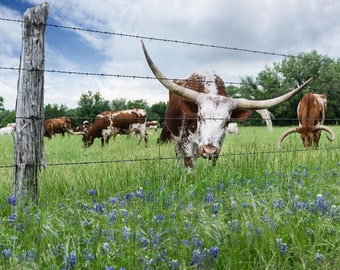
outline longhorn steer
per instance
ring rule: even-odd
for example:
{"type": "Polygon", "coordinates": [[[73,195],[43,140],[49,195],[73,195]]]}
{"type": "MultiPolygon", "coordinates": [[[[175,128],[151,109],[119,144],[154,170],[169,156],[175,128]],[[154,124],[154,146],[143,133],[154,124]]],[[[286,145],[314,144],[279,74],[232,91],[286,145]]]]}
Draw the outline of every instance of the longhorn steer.
{"type": "Polygon", "coordinates": [[[141,109],[128,109],[130,110],[112,111],[105,111],[97,115],[93,123],[87,132],[77,133],[73,132],[73,134],[83,134],[83,142],[86,147],[92,145],[95,138],[101,138],[101,145],[104,146],[104,142],[107,144],[111,136],[115,136],[118,134],[127,134],[136,133],[137,137],[137,144],[139,144],[143,136],[146,146],[148,142],[148,137],[146,132],[146,128],[147,114],[145,110],[141,109]]]}
{"type": "Polygon", "coordinates": [[[57,133],[61,133],[63,138],[65,136],[63,135],[71,129],[71,122],[70,118],[66,117],[58,117],[60,118],[55,118],[46,120],[44,123],[44,136],[48,137],[48,139],[52,139],[53,136],[57,133]]]}
{"type": "Polygon", "coordinates": [[[303,143],[304,148],[310,148],[313,144],[318,148],[321,134],[321,130],[328,132],[331,136],[331,138],[326,137],[331,141],[335,140],[335,135],[334,131],[330,128],[323,125],[325,118],[327,107],[327,97],[322,94],[317,94],[309,93],[304,95],[298,105],[297,110],[299,124],[299,128],[291,128],[282,133],[279,138],[278,143],[278,148],[286,137],[288,135],[295,132],[299,133],[303,143]]]}
{"type": "Polygon", "coordinates": [[[237,123],[229,123],[227,127],[226,133],[229,134],[234,134],[238,135],[239,134],[238,127],[237,123]]]}
{"type": "Polygon", "coordinates": [[[190,78],[186,80],[173,82],[160,72],[150,58],[142,41],[143,50],[149,66],[156,77],[169,91],[169,102],[166,111],[166,123],[175,143],[175,150],[177,157],[184,157],[184,165],[187,167],[194,167],[197,156],[213,160],[213,165],[217,161],[224,139],[230,118],[241,120],[247,119],[250,115],[252,110],[264,109],[275,106],[287,100],[302,89],[311,80],[309,80],[294,90],[277,98],[262,101],[231,98],[226,96],[225,85],[223,80],[214,72],[196,73],[192,74],[190,78]]]}

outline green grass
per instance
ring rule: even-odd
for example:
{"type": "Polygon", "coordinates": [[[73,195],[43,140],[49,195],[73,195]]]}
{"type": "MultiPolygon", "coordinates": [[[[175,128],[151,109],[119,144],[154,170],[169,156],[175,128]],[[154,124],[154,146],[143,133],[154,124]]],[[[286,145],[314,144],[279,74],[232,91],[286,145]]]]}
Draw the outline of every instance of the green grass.
{"type": "MultiPolygon", "coordinates": [[[[0,137],[0,199],[0,269],[105,269],[109,267],[129,269],[340,269],[340,162],[339,139],[330,143],[323,133],[320,143],[320,149],[305,151],[298,135],[290,135],[283,143],[282,149],[278,151],[276,147],[277,139],[284,128],[276,128],[270,133],[265,127],[239,127],[240,136],[228,135],[216,167],[212,167],[209,161],[199,158],[196,170],[190,172],[177,165],[174,155],[173,144],[159,146],[156,142],[159,132],[151,134],[147,149],[143,144],[136,146],[135,138],[118,137],[102,149],[98,139],[89,149],[83,149],[80,137],[74,136],[45,140],[45,149],[48,167],[40,172],[39,189],[40,198],[38,206],[30,204],[24,208],[8,205],[7,199],[12,189],[12,168],[3,166],[13,164],[13,141],[11,137],[0,137]]],[[[332,127],[337,135],[340,127],[332,127]]]]}

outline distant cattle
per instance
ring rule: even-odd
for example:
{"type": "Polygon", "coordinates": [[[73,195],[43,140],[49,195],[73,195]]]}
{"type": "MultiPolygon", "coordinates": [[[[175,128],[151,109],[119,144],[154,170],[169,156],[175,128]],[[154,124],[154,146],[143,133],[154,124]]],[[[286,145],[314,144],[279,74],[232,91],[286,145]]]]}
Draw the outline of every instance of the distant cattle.
{"type": "Polygon", "coordinates": [[[91,126],[87,120],[86,120],[80,125],[76,126],[73,130],[75,132],[81,132],[86,131],[84,132],[88,131],[88,130],[90,127],[91,126]]]}
{"type": "Polygon", "coordinates": [[[237,135],[239,134],[238,127],[237,123],[229,123],[226,131],[227,134],[233,134],[237,135]]]}
{"type": "Polygon", "coordinates": [[[107,144],[112,135],[114,137],[118,134],[123,134],[128,135],[134,132],[137,136],[137,143],[138,145],[143,137],[146,146],[148,142],[148,138],[146,130],[147,114],[145,110],[141,109],[128,109],[130,110],[112,111],[105,111],[97,115],[93,123],[90,128],[86,131],[82,132],[71,132],[74,134],[82,134],[83,138],[84,146],[88,146],[92,145],[95,138],[101,138],[101,144],[103,147],[105,142],[107,144]]]}
{"type": "Polygon", "coordinates": [[[63,135],[71,130],[71,122],[70,118],[66,117],[58,117],[60,118],[55,118],[46,120],[44,123],[44,136],[48,138],[48,139],[52,139],[53,136],[55,136],[55,134],[59,133],[63,134],[62,135],[63,138],[65,136],[63,135]]]}
{"type": "Polygon", "coordinates": [[[288,135],[296,132],[300,134],[304,147],[305,148],[310,148],[314,143],[315,147],[319,147],[319,142],[321,135],[321,131],[323,130],[330,134],[332,138],[326,137],[331,141],[335,140],[335,134],[333,130],[329,127],[323,125],[325,118],[327,107],[327,97],[322,94],[317,94],[309,93],[304,95],[299,103],[297,108],[297,112],[299,123],[299,128],[291,128],[282,133],[279,138],[278,143],[278,148],[286,137],[288,135]]]}
{"type": "Polygon", "coordinates": [[[156,132],[158,128],[158,121],[147,121],[146,125],[147,129],[154,129],[156,132]]]}
{"type": "Polygon", "coordinates": [[[11,126],[5,126],[7,127],[0,128],[0,136],[6,135],[10,135],[13,134],[15,127],[11,126]]]}
{"type": "Polygon", "coordinates": [[[305,83],[294,90],[277,98],[266,100],[253,100],[233,98],[228,97],[225,90],[225,84],[221,77],[214,72],[201,72],[192,74],[189,79],[172,81],[160,72],[152,61],[147,52],[143,42],[142,41],[143,50],[147,61],[150,68],[159,81],[169,90],[169,102],[166,111],[166,120],[167,128],[170,132],[175,143],[175,150],[177,158],[183,158],[185,167],[193,167],[198,156],[205,158],[211,159],[214,165],[218,158],[230,119],[245,120],[251,115],[251,110],[257,110],[264,109],[275,106],[287,100],[301,90],[310,80],[305,83]]]}

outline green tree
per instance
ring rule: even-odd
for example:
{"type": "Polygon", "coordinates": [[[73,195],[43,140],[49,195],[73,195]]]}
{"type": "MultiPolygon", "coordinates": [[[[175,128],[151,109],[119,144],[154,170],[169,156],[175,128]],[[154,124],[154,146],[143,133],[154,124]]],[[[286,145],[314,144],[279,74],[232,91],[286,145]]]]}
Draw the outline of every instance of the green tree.
{"type": "Polygon", "coordinates": [[[45,119],[55,118],[65,116],[67,116],[68,109],[67,106],[63,105],[60,105],[60,107],[56,104],[50,105],[52,104],[46,104],[44,108],[44,113],[45,119]]]}
{"type": "Polygon", "coordinates": [[[77,110],[78,120],[82,121],[87,120],[91,122],[95,119],[96,115],[102,112],[110,109],[109,101],[108,100],[104,100],[99,91],[94,93],[91,91],[86,92],[88,93],[83,93],[80,98],[78,102],[78,106],[77,110]]]}
{"type": "Polygon", "coordinates": [[[139,99],[137,100],[128,101],[127,104],[127,105],[129,109],[135,108],[144,109],[148,109],[149,105],[148,107],[147,101],[146,101],[142,99],[139,99]]]}
{"type": "Polygon", "coordinates": [[[167,104],[166,102],[160,102],[153,104],[150,108],[148,114],[148,119],[151,120],[158,120],[161,127],[163,124],[165,119],[165,115],[167,104]]]}
{"type": "Polygon", "coordinates": [[[121,98],[119,99],[115,99],[111,101],[111,106],[112,110],[123,110],[128,109],[127,100],[125,98],[121,98]]]}

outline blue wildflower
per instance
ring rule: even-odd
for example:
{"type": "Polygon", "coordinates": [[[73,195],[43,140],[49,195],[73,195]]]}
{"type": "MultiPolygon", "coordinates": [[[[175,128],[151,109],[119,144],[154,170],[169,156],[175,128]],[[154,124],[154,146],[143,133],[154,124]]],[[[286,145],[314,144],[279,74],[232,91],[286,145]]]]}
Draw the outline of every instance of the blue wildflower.
{"type": "Polygon", "coordinates": [[[106,206],[102,203],[100,204],[95,204],[92,209],[93,211],[94,212],[99,214],[103,214],[104,212],[104,206],[106,206]]]}
{"type": "Polygon", "coordinates": [[[281,238],[277,238],[276,241],[278,247],[280,252],[281,257],[282,256],[288,253],[289,248],[287,244],[281,241],[283,240],[281,238]]]}
{"type": "Polygon", "coordinates": [[[13,205],[11,206],[16,206],[16,197],[13,195],[9,195],[7,199],[7,202],[9,206],[13,205]]]}
{"type": "Polygon", "coordinates": [[[209,191],[206,196],[206,203],[210,203],[214,201],[214,197],[213,193],[209,191]]]}
{"type": "Polygon", "coordinates": [[[214,203],[212,208],[212,212],[215,216],[218,212],[219,208],[219,203],[214,203]]]}
{"type": "Polygon", "coordinates": [[[159,214],[155,216],[154,215],[153,220],[154,222],[158,222],[164,220],[164,216],[161,214],[159,214]]]}
{"type": "Polygon", "coordinates": [[[318,252],[317,251],[316,256],[315,258],[316,262],[322,262],[324,257],[323,258],[323,254],[322,254],[318,252]]]}
{"type": "Polygon", "coordinates": [[[14,213],[10,215],[9,219],[10,223],[14,223],[16,221],[17,217],[16,213],[14,213]]]}
{"type": "Polygon", "coordinates": [[[109,267],[105,267],[105,270],[114,270],[114,267],[110,266],[109,267]]]}
{"type": "Polygon", "coordinates": [[[197,249],[195,249],[192,253],[191,262],[190,260],[190,265],[198,265],[196,266],[201,267],[203,262],[205,261],[205,259],[206,255],[204,250],[201,251],[197,249]]]}
{"type": "Polygon", "coordinates": [[[211,247],[209,251],[209,255],[213,258],[217,258],[218,254],[218,247],[214,246],[215,247],[211,247]]]}
{"type": "Polygon", "coordinates": [[[137,192],[136,195],[137,198],[143,198],[143,191],[142,187],[140,187],[137,192]]]}
{"type": "Polygon", "coordinates": [[[315,204],[317,209],[324,212],[325,211],[327,211],[327,207],[328,208],[324,198],[322,194],[317,194],[317,199],[316,197],[315,204]]]}
{"type": "Polygon", "coordinates": [[[91,196],[95,195],[95,191],[92,189],[89,190],[89,195],[91,196]]]}
{"type": "Polygon", "coordinates": [[[179,269],[179,264],[177,260],[170,260],[168,264],[169,270],[175,270],[179,269]]]}
{"type": "Polygon", "coordinates": [[[77,261],[76,257],[76,253],[73,251],[71,251],[69,257],[69,263],[72,270],[74,268],[77,261]]]}
{"type": "Polygon", "coordinates": [[[85,255],[84,260],[87,261],[92,261],[96,258],[95,257],[91,252],[87,252],[85,255]]]}
{"type": "Polygon", "coordinates": [[[114,205],[117,201],[117,199],[113,197],[112,197],[108,199],[110,200],[109,201],[114,205]]]}
{"type": "Polygon", "coordinates": [[[4,259],[8,259],[8,258],[12,257],[12,253],[10,249],[4,249],[2,252],[4,259]]]}

